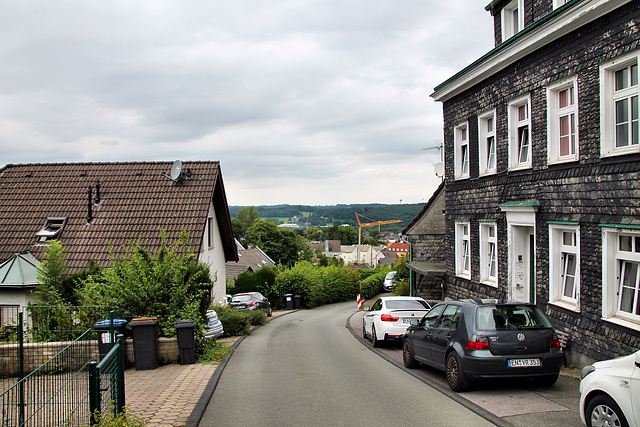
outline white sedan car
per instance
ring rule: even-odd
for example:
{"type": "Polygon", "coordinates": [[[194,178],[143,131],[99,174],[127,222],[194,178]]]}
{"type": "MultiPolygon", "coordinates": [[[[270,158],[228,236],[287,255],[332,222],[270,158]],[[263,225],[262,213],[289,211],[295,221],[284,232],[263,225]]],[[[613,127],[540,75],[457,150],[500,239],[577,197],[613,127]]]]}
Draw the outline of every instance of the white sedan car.
{"type": "Polygon", "coordinates": [[[401,340],[403,337],[412,319],[421,319],[431,307],[424,299],[417,297],[395,296],[393,297],[381,297],[370,307],[365,307],[365,313],[363,319],[363,334],[364,338],[370,338],[374,347],[378,347],[384,340],[401,340]]]}
{"type": "Polygon", "coordinates": [[[580,413],[583,423],[590,427],[603,426],[640,426],[640,350],[633,354],[615,359],[597,362],[590,366],[586,366],[582,371],[582,379],[580,383],[580,413]]]}

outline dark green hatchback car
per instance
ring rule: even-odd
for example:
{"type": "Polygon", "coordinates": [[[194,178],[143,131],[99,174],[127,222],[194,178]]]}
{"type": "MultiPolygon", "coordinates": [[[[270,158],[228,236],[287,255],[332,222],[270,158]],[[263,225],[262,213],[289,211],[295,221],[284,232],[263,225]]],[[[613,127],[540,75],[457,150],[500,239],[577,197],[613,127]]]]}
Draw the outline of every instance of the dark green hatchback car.
{"type": "Polygon", "coordinates": [[[407,329],[403,342],[403,358],[406,368],[416,368],[420,362],[445,372],[449,386],[455,391],[463,391],[469,388],[472,381],[495,378],[530,378],[540,385],[553,385],[558,377],[563,358],[558,338],[547,318],[534,304],[476,299],[474,300],[446,301],[434,306],[419,322],[415,322],[407,329]]]}

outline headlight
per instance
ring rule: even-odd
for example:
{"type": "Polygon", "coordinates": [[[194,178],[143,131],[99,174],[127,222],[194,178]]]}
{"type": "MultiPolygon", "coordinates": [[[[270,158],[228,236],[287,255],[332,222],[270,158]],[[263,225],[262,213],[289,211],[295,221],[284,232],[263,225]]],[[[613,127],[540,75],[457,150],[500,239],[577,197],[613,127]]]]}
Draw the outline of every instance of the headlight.
{"type": "Polygon", "coordinates": [[[589,374],[595,371],[596,370],[595,367],[591,366],[585,366],[581,371],[581,379],[583,379],[589,374]]]}

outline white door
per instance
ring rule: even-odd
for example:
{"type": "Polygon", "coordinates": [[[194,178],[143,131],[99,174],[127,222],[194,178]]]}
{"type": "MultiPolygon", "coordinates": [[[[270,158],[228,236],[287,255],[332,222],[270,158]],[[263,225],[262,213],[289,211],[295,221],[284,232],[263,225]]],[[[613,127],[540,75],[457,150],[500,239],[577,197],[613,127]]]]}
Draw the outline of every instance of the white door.
{"type": "Polygon", "coordinates": [[[535,302],[535,255],[534,232],[533,227],[525,226],[511,226],[511,243],[510,247],[511,253],[511,278],[509,292],[509,299],[522,302],[535,302]]]}

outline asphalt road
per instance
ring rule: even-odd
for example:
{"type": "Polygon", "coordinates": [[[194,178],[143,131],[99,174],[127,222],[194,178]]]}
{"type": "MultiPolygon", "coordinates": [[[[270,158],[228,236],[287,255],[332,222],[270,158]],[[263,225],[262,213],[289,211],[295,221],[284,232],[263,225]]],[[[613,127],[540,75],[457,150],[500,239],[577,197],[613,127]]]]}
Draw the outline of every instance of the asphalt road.
{"type": "Polygon", "coordinates": [[[248,336],[231,357],[223,373],[199,426],[236,426],[259,425],[273,426],[326,425],[336,426],[421,425],[457,426],[464,425],[483,426],[492,424],[455,400],[432,388],[403,370],[394,368],[384,359],[361,344],[345,326],[345,321],[354,311],[354,303],[344,303],[295,312],[272,321],[248,336]]]}

